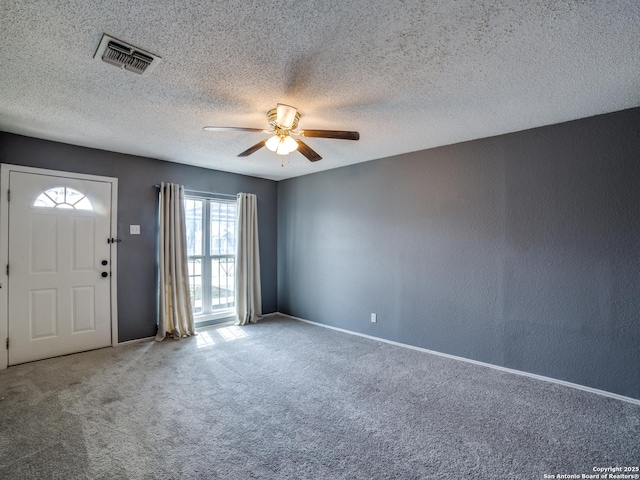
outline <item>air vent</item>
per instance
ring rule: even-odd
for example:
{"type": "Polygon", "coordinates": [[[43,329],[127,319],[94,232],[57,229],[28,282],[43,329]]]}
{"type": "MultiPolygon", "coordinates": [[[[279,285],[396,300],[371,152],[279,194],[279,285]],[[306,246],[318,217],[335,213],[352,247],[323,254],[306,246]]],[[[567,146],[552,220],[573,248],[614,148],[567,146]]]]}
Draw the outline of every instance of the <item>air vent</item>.
{"type": "Polygon", "coordinates": [[[124,42],[104,34],[96,52],[94,58],[99,59],[105,62],[118,67],[138,74],[145,75],[150,73],[161,59],[157,56],[124,42]]]}

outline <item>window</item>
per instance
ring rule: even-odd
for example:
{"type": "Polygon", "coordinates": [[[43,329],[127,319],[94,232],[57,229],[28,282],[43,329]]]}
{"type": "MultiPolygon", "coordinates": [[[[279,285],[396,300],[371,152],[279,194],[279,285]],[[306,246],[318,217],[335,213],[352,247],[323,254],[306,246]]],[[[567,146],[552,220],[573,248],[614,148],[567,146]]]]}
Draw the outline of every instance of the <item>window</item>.
{"type": "Polygon", "coordinates": [[[94,210],[90,200],[83,194],[74,189],[65,187],[56,187],[47,190],[39,194],[33,204],[34,207],[86,210],[94,210]]]}
{"type": "Polygon", "coordinates": [[[189,267],[189,282],[193,311],[197,323],[227,317],[231,315],[235,306],[235,237],[236,203],[232,201],[185,195],[185,209],[188,259],[189,267]]]}

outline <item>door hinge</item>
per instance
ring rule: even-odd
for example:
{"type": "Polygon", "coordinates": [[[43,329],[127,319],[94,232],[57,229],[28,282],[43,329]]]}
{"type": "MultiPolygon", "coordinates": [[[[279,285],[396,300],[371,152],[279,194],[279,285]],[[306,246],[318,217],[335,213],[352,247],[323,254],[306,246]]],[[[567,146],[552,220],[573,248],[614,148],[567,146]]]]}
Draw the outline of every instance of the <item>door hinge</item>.
{"type": "Polygon", "coordinates": [[[8,351],[9,347],[9,339],[7,336],[6,341],[6,348],[8,351]]]}
{"type": "Polygon", "coordinates": [[[6,267],[6,275],[9,276],[9,264],[7,264],[6,267]]]}
{"type": "Polygon", "coordinates": [[[10,193],[10,189],[8,189],[7,192],[7,201],[10,202],[11,197],[10,193]]]}

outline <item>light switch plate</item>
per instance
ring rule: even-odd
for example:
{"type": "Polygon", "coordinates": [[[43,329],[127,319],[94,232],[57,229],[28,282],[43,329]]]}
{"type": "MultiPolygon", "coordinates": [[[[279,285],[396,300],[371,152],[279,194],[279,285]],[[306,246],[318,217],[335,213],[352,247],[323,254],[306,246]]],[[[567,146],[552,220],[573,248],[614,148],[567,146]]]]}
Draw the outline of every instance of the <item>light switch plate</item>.
{"type": "Polygon", "coordinates": [[[130,234],[133,235],[139,235],[140,233],[140,225],[130,225],[130,234]]]}

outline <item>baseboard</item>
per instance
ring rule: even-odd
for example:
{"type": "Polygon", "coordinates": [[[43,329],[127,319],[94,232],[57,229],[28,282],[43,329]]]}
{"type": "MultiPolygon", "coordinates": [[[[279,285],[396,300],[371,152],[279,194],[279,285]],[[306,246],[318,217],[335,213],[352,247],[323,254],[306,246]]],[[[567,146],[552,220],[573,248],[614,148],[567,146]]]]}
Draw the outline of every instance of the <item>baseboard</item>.
{"type": "Polygon", "coordinates": [[[334,330],[344,333],[350,334],[385,343],[447,358],[490,368],[504,372],[532,378],[539,380],[557,384],[584,391],[630,403],[640,406],[640,399],[633,398],[598,389],[578,384],[536,374],[500,366],[444,353],[381,338],[311,321],[283,313],[277,313],[269,315],[280,315],[291,319],[309,324],[334,330]]]}

